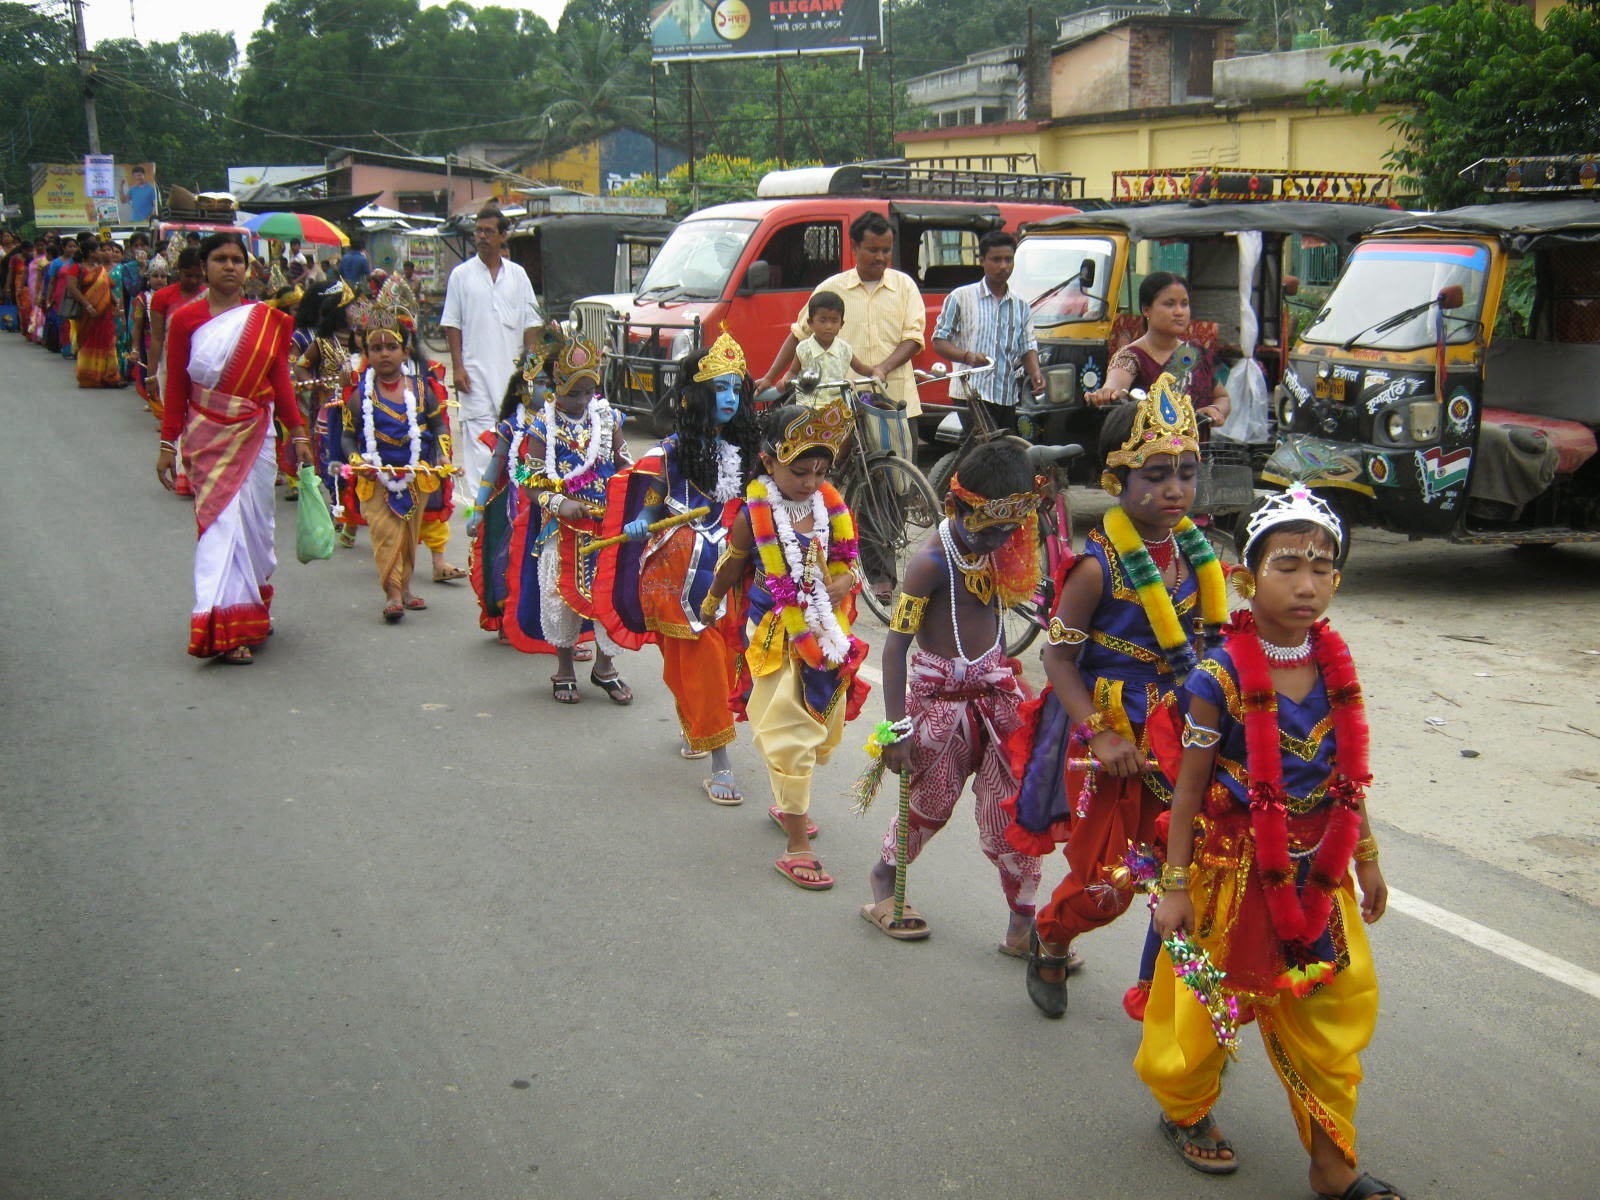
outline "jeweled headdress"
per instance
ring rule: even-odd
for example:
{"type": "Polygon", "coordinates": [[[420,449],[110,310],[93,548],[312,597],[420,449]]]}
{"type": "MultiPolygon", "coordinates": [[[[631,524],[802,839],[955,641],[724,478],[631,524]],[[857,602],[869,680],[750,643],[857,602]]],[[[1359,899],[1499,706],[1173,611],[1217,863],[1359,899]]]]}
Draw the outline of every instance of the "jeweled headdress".
{"type": "Polygon", "coordinates": [[[581,379],[589,379],[598,387],[600,380],[600,355],[594,346],[583,338],[566,338],[557,355],[554,366],[554,391],[560,396],[566,396],[581,379]]]}
{"type": "Polygon", "coordinates": [[[950,494],[966,505],[971,512],[965,519],[968,528],[975,531],[1001,524],[1018,525],[1037,512],[1043,498],[1041,493],[1029,491],[996,498],[987,498],[969,490],[960,483],[958,475],[953,475],[949,483],[950,494]]]}
{"type": "Polygon", "coordinates": [[[541,327],[535,346],[526,350],[520,362],[521,373],[525,382],[531,384],[536,380],[544,369],[546,363],[559,352],[566,339],[559,326],[552,323],[541,327]]]}
{"type": "Polygon", "coordinates": [[[1246,537],[1240,560],[1248,561],[1250,550],[1255,542],[1273,528],[1293,522],[1305,521],[1316,524],[1328,533],[1334,542],[1336,556],[1342,547],[1343,539],[1342,523],[1330,505],[1303,484],[1297,483],[1284,492],[1272,496],[1250,515],[1246,524],[1246,537]]]}
{"type": "Polygon", "coordinates": [[[408,310],[397,305],[392,306],[377,302],[370,302],[353,310],[354,324],[370,339],[377,334],[392,334],[402,345],[415,328],[415,316],[408,310]]]}
{"type": "Polygon", "coordinates": [[[356,298],[356,294],[345,279],[340,278],[335,280],[322,290],[319,294],[325,298],[331,296],[338,296],[337,306],[342,308],[352,303],[356,298]]]}
{"type": "Polygon", "coordinates": [[[787,465],[810,452],[825,450],[836,459],[855,428],[849,404],[841,399],[821,408],[808,408],[783,429],[781,438],[772,438],[772,453],[779,462],[787,465]]]}
{"type": "Polygon", "coordinates": [[[1141,467],[1152,454],[1199,453],[1198,425],[1191,401],[1181,390],[1172,374],[1163,373],[1137,406],[1130,436],[1120,449],[1107,454],[1107,467],[1141,467]]]}
{"type": "Polygon", "coordinates": [[[724,329],[706,353],[693,377],[694,382],[705,382],[722,376],[731,374],[743,377],[747,371],[745,355],[739,343],[724,329]]]}

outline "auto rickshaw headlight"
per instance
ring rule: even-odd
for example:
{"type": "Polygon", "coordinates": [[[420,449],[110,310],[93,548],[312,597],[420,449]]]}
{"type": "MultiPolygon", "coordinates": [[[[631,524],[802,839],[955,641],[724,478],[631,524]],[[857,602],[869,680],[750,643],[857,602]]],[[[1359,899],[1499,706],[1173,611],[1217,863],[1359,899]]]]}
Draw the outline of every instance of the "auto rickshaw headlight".
{"type": "Polygon", "coordinates": [[[1409,429],[1412,441],[1425,443],[1437,440],[1440,434],[1441,414],[1441,407],[1435,400],[1413,402],[1409,407],[1409,429]]]}
{"type": "Polygon", "coordinates": [[[1277,417],[1280,429],[1288,430],[1292,428],[1297,414],[1297,406],[1293,397],[1286,392],[1282,392],[1279,397],[1277,417]]]}
{"type": "Polygon", "coordinates": [[[1383,431],[1387,440],[1394,443],[1399,443],[1407,440],[1407,425],[1404,410],[1392,409],[1383,418],[1383,431]]]}

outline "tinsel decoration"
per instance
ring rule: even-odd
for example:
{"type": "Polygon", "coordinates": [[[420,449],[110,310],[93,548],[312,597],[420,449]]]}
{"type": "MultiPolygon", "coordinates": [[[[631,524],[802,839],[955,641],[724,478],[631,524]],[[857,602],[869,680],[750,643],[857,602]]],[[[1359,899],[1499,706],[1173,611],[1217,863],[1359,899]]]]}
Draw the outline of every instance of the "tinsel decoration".
{"type": "Polygon", "coordinates": [[[1226,974],[1214,965],[1207,950],[1197,947],[1182,930],[1166,938],[1163,942],[1179,981],[1188,987],[1197,1000],[1209,1013],[1217,1043],[1233,1058],[1237,1058],[1238,1044],[1239,1006],[1236,997],[1224,993],[1222,986],[1226,974]]]}

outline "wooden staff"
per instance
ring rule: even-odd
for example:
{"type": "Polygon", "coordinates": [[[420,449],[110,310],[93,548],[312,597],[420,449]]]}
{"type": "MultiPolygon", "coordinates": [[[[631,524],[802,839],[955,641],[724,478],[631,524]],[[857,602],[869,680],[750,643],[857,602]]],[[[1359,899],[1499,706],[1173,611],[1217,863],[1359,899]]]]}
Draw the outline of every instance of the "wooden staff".
{"type": "Polygon", "coordinates": [[[427,464],[388,466],[375,466],[367,463],[355,464],[346,463],[341,465],[341,472],[377,474],[381,471],[436,475],[442,477],[463,474],[462,468],[455,466],[434,466],[427,464]]]}
{"type": "Polygon", "coordinates": [[[899,926],[904,921],[906,876],[909,857],[909,829],[912,768],[908,760],[899,773],[899,796],[894,893],[893,925],[899,926]]]}
{"type": "MultiPolygon", "coordinates": [[[[652,535],[696,520],[709,514],[712,509],[708,506],[701,506],[677,515],[661,519],[647,526],[647,532],[652,535]]],[[[592,554],[631,539],[625,534],[591,542],[581,547],[580,552],[584,554],[592,554]]]]}

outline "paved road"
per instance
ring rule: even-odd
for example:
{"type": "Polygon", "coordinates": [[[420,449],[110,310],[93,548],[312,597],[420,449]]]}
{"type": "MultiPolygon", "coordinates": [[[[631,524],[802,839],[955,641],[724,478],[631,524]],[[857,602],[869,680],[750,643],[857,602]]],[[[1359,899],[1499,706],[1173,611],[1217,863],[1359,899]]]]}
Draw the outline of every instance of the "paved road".
{"type": "MultiPolygon", "coordinates": [[[[248,670],[198,664],[184,655],[193,533],[189,514],[154,482],[155,430],[129,393],[75,391],[65,366],[9,337],[0,340],[0,416],[8,435],[0,626],[0,1197],[33,1200],[139,1198],[671,1198],[1008,1196],[1269,1198],[1306,1196],[1303,1161],[1277,1080],[1250,1037],[1219,1111],[1245,1162],[1230,1182],[1195,1177],[1155,1135],[1155,1111],[1130,1070],[1138,1030],[1119,1012],[1142,932],[1131,920],[1089,939],[1066,1021],[1046,1023],[1024,999],[1020,967],[993,950],[1004,919],[996,886],[963,819],[932,846],[912,876],[913,895],[937,928],[926,944],[891,945],[856,916],[883,815],[858,820],[839,798],[859,763],[849,752],[819,782],[820,849],[841,883],[831,894],[802,895],[771,870],[779,835],[757,803],[721,810],[698,796],[699,767],[673,755],[673,717],[650,651],[627,660],[640,701],[621,712],[590,688],[574,710],[549,702],[546,664],[499,648],[475,629],[471,592],[423,584],[431,609],[389,629],[365,549],[306,567],[292,561],[292,507],[280,507],[278,633],[248,670]]],[[[1589,1197],[1600,1172],[1593,1035],[1600,999],[1398,912],[1374,931],[1385,1000],[1360,1111],[1367,1164],[1420,1197],[1589,1197]]],[[[1408,891],[1571,962],[1580,984],[1600,968],[1593,907],[1380,822],[1390,880],[1408,891]]],[[[744,737],[736,759],[759,796],[757,767],[744,737]]]]}

